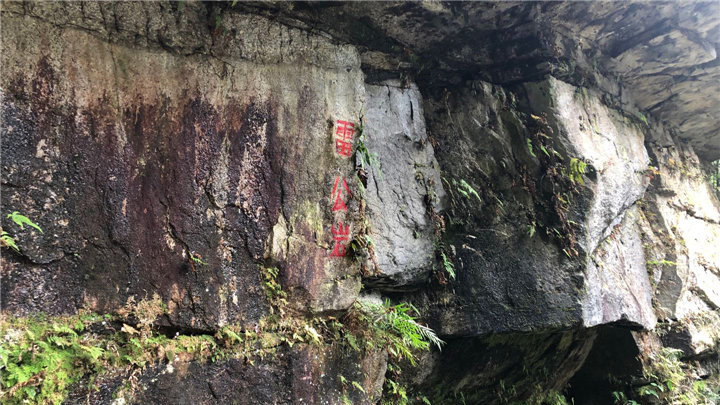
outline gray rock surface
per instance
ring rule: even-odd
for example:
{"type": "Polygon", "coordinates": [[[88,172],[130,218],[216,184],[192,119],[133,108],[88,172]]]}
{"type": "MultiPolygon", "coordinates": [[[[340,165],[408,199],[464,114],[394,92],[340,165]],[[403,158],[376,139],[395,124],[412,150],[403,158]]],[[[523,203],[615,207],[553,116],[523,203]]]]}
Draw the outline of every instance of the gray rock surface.
{"type": "MultiPolygon", "coordinates": [[[[557,121],[558,131],[567,139],[560,139],[576,158],[586,161],[594,174],[593,182],[587,182],[592,194],[584,224],[584,235],[577,241],[588,254],[586,261],[583,307],[583,324],[587,326],[610,323],[620,320],[639,323],[648,329],[654,328],[655,318],[651,305],[651,295],[639,230],[635,224],[637,213],[633,206],[644,194],[648,183],[646,173],[649,161],[644,144],[644,133],[646,129],[624,117],[622,113],[603,104],[599,96],[551,78],[547,83],[526,85],[530,99],[542,100],[543,94],[550,94],[549,106],[553,119],[557,121]]],[[[542,101],[535,101],[533,105],[542,105],[542,101]]]]}
{"type": "Polygon", "coordinates": [[[689,141],[704,160],[720,159],[720,97],[717,86],[720,75],[720,3],[711,1],[675,2],[630,2],[613,4],[601,2],[521,2],[481,3],[435,2],[368,4],[350,3],[302,8],[289,6],[259,6],[273,8],[273,14],[292,15],[359,46],[366,70],[380,73],[399,69],[418,76],[420,82],[438,86],[453,87],[469,79],[506,83],[536,80],[549,73],[575,85],[600,87],[616,97],[616,103],[634,114],[644,110],[648,117],[676,129],[680,138],[689,141]],[[332,18],[340,13],[351,18],[332,18]]]}
{"type": "Polygon", "coordinates": [[[653,284],[654,302],[658,317],[668,323],[663,327],[668,330],[663,336],[663,342],[667,345],[681,349],[689,357],[711,352],[720,335],[717,327],[720,305],[720,250],[717,245],[720,234],[720,204],[717,194],[708,183],[692,147],[678,143],[666,134],[663,144],[654,143],[648,147],[655,165],[653,180],[642,204],[642,214],[638,221],[643,233],[647,267],[653,284]]]}
{"type": "Polygon", "coordinates": [[[324,330],[320,344],[278,344],[276,354],[256,362],[161,362],[141,370],[115,370],[98,381],[101,390],[90,392],[81,383],[72,388],[67,402],[112,403],[115,391],[134,380],[143,389],[126,398],[129,403],[344,403],[373,403],[399,395],[386,379],[405,384],[412,399],[426,393],[436,403],[541,402],[539,395],[573,386],[567,393],[591,404],[606,405],[616,390],[645,383],[642,370],[669,347],[680,349],[691,381],[715,378],[720,309],[720,202],[701,168],[720,155],[720,7],[719,3],[596,2],[408,3],[24,2],[2,1],[0,100],[2,229],[16,237],[20,253],[2,248],[0,298],[2,316],[59,315],[81,311],[116,312],[130,301],[159,295],[169,310],[155,325],[161,333],[214,334],[229,323],[249,332],[281,312],[286,320],[354,323],[350,308],[357,302],[411,302],[447,345],[422,356],[418,370],[391,359],[386,348],[355,349],[346,336],[324,330]],[[354,139],[353,156],[341,157],[335,151],[337,120],[363,124],[363,140],[354,139]],[[271,309],[264,276],[274,266],[288,302],[282,311],[271,309]],[[333,228],[340,220],[349,226],[347,257],[333,257],[333,228]],[[352,193],[345,212],[332,211],[335,179],[345,178],[352,193]],[[28,216],[45,230],[20,229],[5,216],[14,210],[28,216]],[[363,388],[338,381],[338,374],[363,388]]]}
{"type": "Polygon", "coordinates": [[[364,197],[374,251],[375,274],[366,279],[366,285],[383,284],[389,287],[406,287],[427,280],[435,260],[435,229],[430,213],[439,211],[441,202],[445,195],[433,149],[427,138],[421,96],[417,87],[402,88],[400,82],[389,82],[382,85],[367,85],[364,125],[364,144],[369,152],[369,157],[357,156],[358,161],[370,159],[376,163],[364,163],[367,173],[367,185],[364,197]]]}
{"type": "Polygon", "coordinates": [[[453,200],[448,212],[447,242],[455,256],[457,281],[435,293],[443,297],[427,303],[437,318],[435,326],[448,336],[569,327],[579,323],[590,326],[621,321],[652,329],[655,324],[650,287],[639,230],[634,223],[636,216],[633,206],[646,191],[648,158],[644,145],[643,127],[603,103],[598,95],[551,78],[546,81],[526,84],[517,91],[525,94],[526,113],[514,106],[517,96],[483,82],[471,83],[472,90],[453,95],[444,100],[430,100],[426,109],[430,117],[429,130],[439,138],[438,159],[453,200]],[[589,165],[578,193],[556,191],[572,186],[564,182],[564,174],[551,180],[552,173],[567,171],[571,159],[581,159],[589,165]],[[528,150],[534,117],[547,116],[554,133],[548,135],[546,153],[536,144],[528,150]],[[461,180],[467,182],[480,195],[467,197],[459,193],[461,180]],[[544,162],[557,152],[564,157],[559,166],[548,168],[544,162]],[[569,201],[568,207],[559,214],[555,202],[558,197],[569,201]],[[570,226],[566,229],[557,215],[565,215],[570,226]],[[577,242],[574,248],[566,244],[572,236],[577,242]]]}

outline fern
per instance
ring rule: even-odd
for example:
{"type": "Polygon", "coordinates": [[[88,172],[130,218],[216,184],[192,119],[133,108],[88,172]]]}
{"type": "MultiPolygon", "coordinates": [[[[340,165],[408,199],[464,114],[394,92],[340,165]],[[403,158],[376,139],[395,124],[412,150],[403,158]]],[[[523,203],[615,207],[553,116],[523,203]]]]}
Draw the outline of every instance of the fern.
{"type": "Polygon", "coordinates": [[[444,252],[441,252],[441,256],[443,263],[443,267],[448,274],[452,279],[456,279],[456,275],[453,263],[447,257],[444,252]]]}
{"type": "Polygon", "coordinates": [[[363,393],[366,393],[365,389],[356,381],[352,381],[352,386],[354,387],[363,393]]]}
{"type": "Polygon", "coordinates": [[[13,237],[8,234],[7,232],[3,231],[2,231],[0,235],[0,245],[9,247],[13,249],[17,252],[19,252],[19,249],[13,237]]]}
{"type": "Polygon", "coordinates": [[[287,304],[287,293],[283,290],[281,285],[277,280],[279,269],[275,267],[262,268],[264,275],[264,283],[263,281],[266,297],[270,303],[272,311],[278,310],[281,315],[284,311],[283,307],[287,304]]]}
{"type": "Polygon", "coordinates": [[[417,309],[409,303],[402,303],[392,306],[387,298],[382,305],[363,303],[355,307],[366,316],[361,316],[373,330],[373,346],[380,347],[385,346],[393,357],[410,361],[414,366],[415,360],[412,350],[429,350],[431,345],[435,345],[440,350],[444,342],[428,327],[417,322],[415,317],[410,313],[417,313],[417,309]]]}
{"type": "Polygon", "coordinates": [[[14,222],[22,229],[24,229],[24,225],[28,225],[34,228],[43,233],[43,230],[36,224],[27,217],[21,214],[16,211],[12,213],[7,215],[7,218],[10,218],[14,222]]]}
{"type": "Polygon", "coordinates": [[[481,198],[475,189],[468,183],[464,179],[460,179],[459,182],[453,179],[452,181],[455,186],[457,191],[467,199],[471,199],[471,196],[477,197],[478,201],[482,202],[481,198]]]}
{"type": "Polygon", "coordinates": [[[583,175],[585,174],[587,165],[585,162],[577,158],[571,158],[567,174],[569,178],[573,183],[577,183],[584,186],[583,175]]]}
{"type": "MultiPolygon", "coordinates": [[[[355,128],[359,135],[357,139],[356,154],[359,157],[361,169],[365,170],[371,167],[375,169],[382,182],[383,176],[377,154],[369,151],[365,143],[365,136],[363,124],[360,124],[355,128]]],[[[359,121],[362,122],[362,116],[359,121]]]]}
{"type": "MultiPolygon", "coordinates": [[[[19,226],[21,230],[24,230],[24,226],[27,225],[34,228],[43,233],[43,230],[35,223],[27,217],[15,211],[7,215],[7,218],[11,219],[15,224],[19,226]]],[[[0,234],[0,246],[5,247],[11,248],[17,252],[20,252],[15,239],[12,235],[7,232],[3,230],[0,234]]]]}

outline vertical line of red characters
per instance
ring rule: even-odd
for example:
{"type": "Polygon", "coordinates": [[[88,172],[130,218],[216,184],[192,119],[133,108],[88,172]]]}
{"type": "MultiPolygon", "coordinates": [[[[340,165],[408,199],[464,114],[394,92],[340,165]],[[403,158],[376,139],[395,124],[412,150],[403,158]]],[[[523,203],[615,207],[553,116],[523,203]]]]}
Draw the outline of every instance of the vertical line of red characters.
{"type": "MultiPolygon", "coordinates": [[[[351,122],[340,120],[336,120],[335,143],[335,152],[342,157],[347,158],[352,157],[352,143],[355,130],[355,125],[351,122]]],[[[353,196],[344,177],[338,176],[335,179],[331,194],[331,200],[333,201],[332,210],[333,213],[340,211],[347,212],[347,202],[353,196]]],[[[349,226],[340,221],[335,225],[331,226],[331,232],[334,244],[330,257],[345,257],[349,238],[349,226]]]]}

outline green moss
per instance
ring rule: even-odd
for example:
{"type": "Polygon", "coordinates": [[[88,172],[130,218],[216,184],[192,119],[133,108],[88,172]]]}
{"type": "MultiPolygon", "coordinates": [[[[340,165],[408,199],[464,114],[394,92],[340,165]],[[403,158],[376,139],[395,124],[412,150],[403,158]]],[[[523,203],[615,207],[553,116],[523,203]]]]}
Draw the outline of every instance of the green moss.
{"type": "Polygon", "coordinates": [[[313,232],[317,235],[317,239],[321,240],[323,236],[323,219],[319,204],[308,201],[303,201],[300,205],[298,210],[294,213],[290,219],[290,222],[294,228],[300,222],[304,222],[309,228],[313,232]]]}
{"type": "Polygon", "coordinates": [[[184,354],[183,360],[210,361],[232,358],[243,358],[252,364],[255,358],[273,355],[280,344],[321,343],[321,336],[318,331],[324,324],[318,320],[290,319],[284,322],[263,319],[258,331],[244,331],[236,326],[225,326],[212,335],[178,335],[171,338],[154,331],[150,318],[155,311],[156,303],[143,301],[132,307],[132,319],[140,319],[139,323],[131,325],[122,322],[126,319],[119,315],[103,315],[88,313],[62,317],[51,317],[40,315],[25,318],[11,317],[1,323],[0,328],[5,342],[0,348],[1,365],[4,370],[0,379],[3,389],[0,400],[4,404],[59,404],[64,401],[71,386],[85,378],[93,380],[112,370],[140,368],[159,361],[173,361],[177,355],[184,354]]]}
{"type": "Polygon", "coordinates": [[[643,369],[643,374],[648,383],[636,389],[638,397],[652,397],[664,404],[696,405],[701,404],[717,404],[720,399],[720,377],[716,374],[705,381],[698,380],[691,364],[681,361],[682,351],[669,348],[662,348],[659,352],[655,353],[649,364],[643,369]]]}
{"type": "MultiPolygon", "coordinates": [[[[233,358],[242,359],[252,365],[258,359],[274,356],[281,346],[291,347],[299,343],[322,346],[339,343],[352,351],[387,350],[394,359],[404,359],[414,363],[413,350],[428,350],[431,344],[438,345],[442,343],[429,328],[416,322],[411,312],[416,310],[408,304],[372,306],[358,304],[340,321],[332,317],[325,319],[292,314],[285,299],[286,295],[277,281],[278,269],[265,267],[262,271],[265,291],[272,310],[270,314],[261,319],[254,330],[244,330],[238,325],[228,325],[216,331],[214,335],[205,334],[165,336],[154,327],[156,319],[167,312],[167,308],[157,295],[136,303],[132,300],[115,314],[109,315],[82,313],[71,316],[51,317],[40,315],[29,317],[10,317],[0,323],[0,329],[4,342],[0,349],[1,383],[0,402],[11,405],[28,403],[41,404],[60,404],[64,401],[72,385],[86,379],[92,382],[107,373],[123,370],[141,369],[147,365],[165,361],[173,362],[181,354],[182,361],[215,361],[233,358]]],[[[127,388],[131,395],[135,388],[131,386],[127,388]]]]}
{"type": "Polygon", "coordinates": [[[2,397],[3,403],[18,404],[28,400],[38,403],[47,403],[58,404],[62,402],[69,386],[80,379],[85,373],[100,371],[109,365],[120,360],[117,355],[100,347],[92,340],[80,336],[86,327],[94,321],[94,316],[84,315],[74,317],[51,319],[42,316],[20,319],[12,318],[2,323],[2,332],[5,342],[0,348],[3,371],[0,381],[3,387],[2,397]]]}

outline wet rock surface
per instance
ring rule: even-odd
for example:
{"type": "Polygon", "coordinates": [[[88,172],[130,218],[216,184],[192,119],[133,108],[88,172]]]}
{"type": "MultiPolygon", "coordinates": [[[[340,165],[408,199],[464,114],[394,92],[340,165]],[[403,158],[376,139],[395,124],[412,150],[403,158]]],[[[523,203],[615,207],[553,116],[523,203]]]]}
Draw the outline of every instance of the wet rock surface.
{"type": "Polygon", "coordinates": [[[425,380],[426,390],[433,403],[462,403],[463,398],[467,403],[503,403],[518,397],[527,398],[537,394],[537,388],[527,381],[536,381],[548,389],[562,389],[585,360],[595,339],[596,331],[590,329],[578,331],[568,331],[556,333],[522,334],[509,334],[483,338],[460,338],[448,341],[448,348],[434,358],[434,368],[438,371],[425,380]],[[468,378],[468,376],[484,376],[481,378],[468,378]]]}
{"type": "Polygon", "coordinates": [[[472,90],[439,101],[428,101],[430,114],[438,119],[428,125],[440,144],[438,158],[453,203],[448,212],[447,248],[456,255],[458,280],[439,292],[445,299],[430,299],[436,304],[440,330],[448,334],[481,333],[503,331],[523,331],[549,327],[571,326],[579,322],[591,326],[623,320],[652,328],[655,322],[639,231],[632,221],[636,214],[630,209],[644,193],[647,183],[645,172],[648,162],[641,128],[605,106],[595,96],[551,78],[550,81],[524,85],[525,103],[533,109],[523,111],[511,106],[519,96],[483,82],[471,83],[472,90]],[[556,193],[563,185],[552,175],[569,170],[573,160],[587,163],[585,179],[575,184],[579,192],[556,193]],[[533,144],[533,121],[548,116],[552,141],[533,144]],[[552,153],[559,161],[553,166],[547,166],[552,153]],[[456,303],[457,308],[447,308],[447,301],[456,303]]]}
{"type": "MultiPolygon", "coordinates": [[[[174,324],[203,330],[232,321],[253,325],[264,312],[258,267],[266,258],[271,231],[281,216],[301,220],[293,224],[303,242],[307,236],[316,260],[308,262],[306,257],[282,258],[288,285],[311,291],[310,301],[323,299],[311,294],[329,278],[345,276],[342,269],[327,270],[331,275],[313,273],[318,262],[326,264],[328,234],[303,235],[307,215],[296,212],[323,200],[331,174],[321,168],[334,164],[326,136],[331,118],[353,116],[363,90],[357,58],[337,53],[337,63],[349,63],[347,72],[284,63],[261,65],[241,60],[234,63],[155,52],[106,43],[80,30],[63,30],[39,18],[27,16],[6,19],[4,26],[18,38],[42,31],[45,39],[64,38],[48,50],[41,41],[4,54],[4,65],[27,67],[4,80],[4,113],[9,142],[3,142],[3,205],[36,218],[46,233],[21,242],[23,256],[34,265],[63,266],[67,283],[51,283],[47,293],[63,299],[47,308],[54,313],[85,305],[103,312],[123,304],[131,296],[144,297],[158,291],[170,305],[174,324]],[[284,83],[279,79],[296,70],[305,80],[284,83]],[[325,93],[341,95],[339,100],[325,97],[325,93]],[[89,55],[85,60],[70,55],[89,55]]],[[[29,272],[9,272],[16,282],[3,285],[3,307],[22,309],[24,300],[39,302],[26,293],[31,285],[44,285],[29,272]]],[[[329,216],[325,210],[317,212],[318,221],[329,216]]],[[[310,43],[298,42],[297,54],[310,43]]],[[[5,35],[8,44],[20,43],[5,35]]]]}
{"type": "Polygon", "coordinates": [[[379,397],[384,371],[385,353],[376,353],[365,358],[349,354],[336,347],[319,350],[308,347],[297,347],[291,350],[282,350],[270,359],[251,365],[235,360],[210,364],[194,363],[182,363],[151,369],[139,378],[138,384],[144,391],[131,402],[136,404],[151,403],[193,404],[206,403],[245,404],[343,404],[343,396],[353,403],[362,404],[374,403],[379,397]],[[339,378],[340,374],[351,381],[357,381],[367,388],[367,394],[354,387],[344,387],[339,378]]]}
{"type": "Polygon", "coordinates": [[[256,333],[262,321],[279,316],[341,321],[361,295],[415,304],[421,318],[447,342],[442,351],[433,350],[400,375],[383,347],[350,351],[351,343],[279,345],[275,354],[257,361],[162,361],[135,373],[118,369],[98,382],[98,392],[75,386],[66,403],[112,403],[128,382],[138,388],[125,403],[262,404],[269,403],[368,404],[396,396],[386,381],[402,382],[416,401],[489,404],[536,400],[550,392],[563,392],[580,403],[606,404],[613,391],[650,383],[643,371],[668,348],[675,348],[696,381],[715,381],[720,300],[720,203],[702,168],[720,156],[717,48],[720,31],[719,3],[237,3],[59,3],[3,2],[0,101],[2,146],[2,229],[14,235],[20,252],[2,248],[0,299],[3,315],[70,314],[82,310],[112,312],[156,294],[168,308],[156,326],[167,332],[212,335],[228,324],[256,333]],[[357,124],[351,157],[336,153],[339,119],[357,124]],[[280,316],[267,289],[266,268],[276,268],[286,305],[280,316]],[[347,256],[333,257],[338,219],[349,225],[347,256]],[[348,180],[347,210],[334,211],[332,190],[338,179],[348,180]],[[19,228],[5,216],[17,210],[43,229],[19,228]]]}

